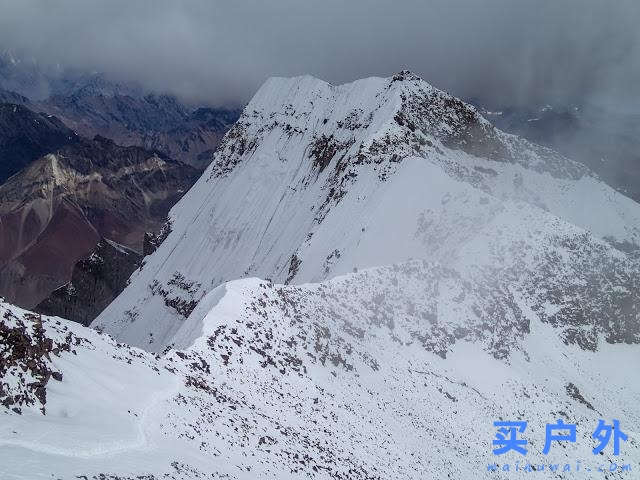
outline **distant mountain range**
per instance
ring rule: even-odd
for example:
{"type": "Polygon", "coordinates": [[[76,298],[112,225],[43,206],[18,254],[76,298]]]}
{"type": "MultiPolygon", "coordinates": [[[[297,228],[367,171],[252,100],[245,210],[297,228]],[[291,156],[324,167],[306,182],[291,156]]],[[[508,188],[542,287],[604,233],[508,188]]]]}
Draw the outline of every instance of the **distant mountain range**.
{"type": "Polygon", "coordinates": [[[201,169],[205,168],[211,160],[212,154],[225,133],[236,120],[239,115],[239,111],[204,107],[189,109],[172,96],[150,94],[138,97],[120,94],[107,95],[89,90],[82,89],[70,95],[54,95],[47,100],[39,103],[37,107],[59,117],[66,124],[81,135],[91,137],[98,134],[111,138],[119,144],[127,146],[134,145],[161,152],[171,157],[201,169]]]}
{"type": "Polygon", "coordinates": [[[224,134],[238,117],[240,110],[183,105],[175,96],[147,92],[139,85],[112,81],[103,74],[81,72],[41,65],[36,62],[17,59],[9,53],[0,54],[0,102],[23,104],[34,111],[54,115],[79,135],[91,138],[96,135],[105,136],[124,146],[141,146],[148,149],[159,151],[175,159],[201,169],[207,166],[213,152],[224,134]]]}
{"type": "Polygon", "coordinates": [[[8,301],[31,308],[41,301],[52,291],[70,280],[74,264],[93,250],[100,238],[104,237],[139,251],[146,231],[154,231],[160,228],[170,207],[186,192],[200,173],[196,169],[140,147],[122,147],[103,137],[91,139],[78,138],[72,143],[54,150],[31,163],[0,186],[0,292],[8,301]]]}
{"type": "MultiPolygon", "coordinates": [[[[213,150],[240,113],[234,110],[185,106],[174,97],[144,92],[141,87],[111,82],[102,74],[70,73],[19,60],[6,53],[0,56],[0,295],[21,306],[33,308],[55,290],[68,287],[73,271],[83,268],[77,263],[112,241],[142,254],[145,233],[159,231],[170,208],[193,183],[211,159],[213,150]]],[[[120,280],[109,288],[75,297],[73,303],[85,323],[91,320],[85,312],[99,313],[96,305],[106,306],[124,285],[120,280]],[[78,303],[100,295],[101,301],[92,301],[83,307],[78,303]]],[[[104,274],[118,277],[130,267],[121,269],[114,264],[114,272],[104,274]]]]}

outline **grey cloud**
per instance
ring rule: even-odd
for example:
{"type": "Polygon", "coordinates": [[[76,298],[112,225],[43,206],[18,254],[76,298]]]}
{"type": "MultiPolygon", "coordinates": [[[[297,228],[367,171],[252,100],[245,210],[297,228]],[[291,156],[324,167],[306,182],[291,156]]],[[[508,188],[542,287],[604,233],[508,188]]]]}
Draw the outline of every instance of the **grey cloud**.
{"type": "Polygon", "coordinates": [[[375,0],[252,0],[193,0],[182,2],[163,0],[67,0],[54,3],[46,0],[0,0],[0,46],[45,62],[107,72],[124,80],[136,80],[155,90],[174,92],[185,98],[217,104],[238,104],[247,100],[267,76],[309,73],[337,84],[368,75],[388,75],[408,67],[433,84],[463,97],[479,97],[495,103],[512,104],[556,100],[606,102],[620,107],[637,106],[640,95],[640,3],[635,0],[422,0],[389,1],[375,0]]]}

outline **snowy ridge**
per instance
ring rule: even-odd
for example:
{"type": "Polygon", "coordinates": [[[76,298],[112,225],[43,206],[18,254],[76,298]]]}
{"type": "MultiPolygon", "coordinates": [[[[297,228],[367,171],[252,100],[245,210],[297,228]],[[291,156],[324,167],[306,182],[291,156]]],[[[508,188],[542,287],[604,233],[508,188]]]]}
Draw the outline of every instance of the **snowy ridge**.
{"type": "MultiPolygon", "coordinates": [[[[237,124],[229,131],[208,170],[170,213],[172,232],[131,280],[131,285],[93,322],[121,340],[155,351],[162,350],[205,294],[225,281],[250,275],[289,283],[316,282],[359,269],[417,259],[458,264],[462,268],[479,268],[487,263],[525,261],[508,253],[522,248],[552,252],[557,241],[588,232],[588,242],[607,241],[618,248],[634,250],[640,242],[640,206],[606,186],[582,166],[551,151],[496,130],[471,107],[405,71],[389,79],[371,78],[336,87],[311,77],[269,79],[247,106],[237,124]]],[[[610,248],[613,258],[621,254],[610,248]]]]}
{"type": "MultiPolygon", "coordinates": [[[[228,283],[206,298],[210,311],[195,322],[186,322],[175,338],[185,345],[160,357],[126,346],[70,322],[42,317],[47,333],[53,337],[69,330],[81,340],[72,352],[64,352],[52,362],[64,377],[47,390],[47,416],[35,408],[20,415],[6,415],[1,432],[3,471],[9,478],[74,478],[85,474],[89,478],[132,479],[144,474],[149,479],[231,478],[235,479],[282,478],[368,479],[407,478],[512,478],[485,470],[496,459],[491,453],[492,421],[499,419],[528,419],[529,462],[564,465],[581,458],[587,467],[621,460],[608,453],[592,465],[594,440],[589,436],[599,417],[615,416],[633,440],[623,445],[623,461],[632,463],[640,461],[637,433],[640,378],[636,369],[620,369],[619,364],[631,364],[638,359],[637,345],[610,345],[600,334],[597,352],[564,343],[560,330],[542,322],[531,301],[519,295],[474,288],[475,284],[447,269],[420,261],[350,274],[319,285],[283,286],[251,278],[228,283]],[[558,418],[578,424],[578,442],[554,448],[547,458],[540,454],[544,441],[544,423],[558,418]],[[452,307],[467,311],[466,325],[449,322],[452,307]],[[504,358],[491,345],[501,338],[513,338],[504,358]],[[482,318],[482,313],[506,310],[510,318],[482,318]],[[34,466],[26,477],[22,472],[24,458],[34,466]]],[[[12,313],[2,323],[30,322],[25,312],[5,306],[12,313]]],[[[500,457],[499,463],[524,461],[518,453],[500,457]]],[[[628,478],[618,472],[609,478],[628,478]]]]}

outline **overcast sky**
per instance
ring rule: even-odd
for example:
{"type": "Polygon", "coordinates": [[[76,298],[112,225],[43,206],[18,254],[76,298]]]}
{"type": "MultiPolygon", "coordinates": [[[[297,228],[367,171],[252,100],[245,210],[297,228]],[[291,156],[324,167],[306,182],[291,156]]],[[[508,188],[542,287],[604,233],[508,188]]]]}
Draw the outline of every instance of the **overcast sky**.
{"type": "Polygon", "coordinates": [[[557,100],[609,102],[621,106],[638,105],[640,97],[640,0],[392,0],[194,0],[181,2],[174,0],[58,0],[0,0],[0,48],[8,48],[20,55],[81,68],[101,71],[128,80],[136,80],[155,90],[172,92],[191,99],[216,104],[239,104],[248,100],[265,78],[274,75],[312,74],[336,84],[371,75],[386,76],[403,69],[411,69],[436,86],[463,97],[480,97],[499,104],[531,103],[557,100]]]}

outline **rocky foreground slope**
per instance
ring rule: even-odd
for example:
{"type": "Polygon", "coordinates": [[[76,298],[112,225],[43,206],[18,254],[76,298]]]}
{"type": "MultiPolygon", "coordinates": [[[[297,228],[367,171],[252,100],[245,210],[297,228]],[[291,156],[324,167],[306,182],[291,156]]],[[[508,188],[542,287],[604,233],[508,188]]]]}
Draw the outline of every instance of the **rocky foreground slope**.
{"type": "MultiPolygon", "coordinates": [[[[37,360],[36,366],[21,373],[21,362],[9,361],[19,346],[5,350],[1,401],[6,405],[0,435],[0,471],[8,478],[29,478],[187,479],[200,478],[252,479],[263,478],[372,479],[511,478],[507,473],[487,471],[487,464],[546,464],[544,478],[559,478],[548,466],[582,461],[582,468],[608,467],[613,462],[637,465],[640,455],[637,434],[640,378],[637,369],[619,367],[638,363],[638,345],[610,343],[624,320],[596,327],[596,342],[586,349],[566,337],[576,327],[571,316],[555,314],[545,300],[541,308],[507,285],[488,286],[437,265],[418,261],[351,274],[322,284],[284,286],[253,279],[230,282],[209,293],[173,337],[174,348],[158,356],[130,347],[71,322],[35,316],[3,305],[2,340],[17,338],[37,360]],[[513,452],[498,458],[491,453],[495,430],[491,423],[498,420],[527,420],[528,456],[513,452]],[[617,418],[632,440],[623,444],[621,457],[613,456],[611,449],[594,457],[591,434],[599,418],[617,418]],[[540,454],[544,443],[544,424],[558,419],[579,425],[576,444],[557,444],[547,456],[540,454]],[[37,340],[40,321],[44,326],[44,340],[37,340]]],[[[629,478],[625,472],[615,472],[607,478],[629,478]]],[[[598,312],[589,308],[584,313],[594,318],[598,312]]]]}

